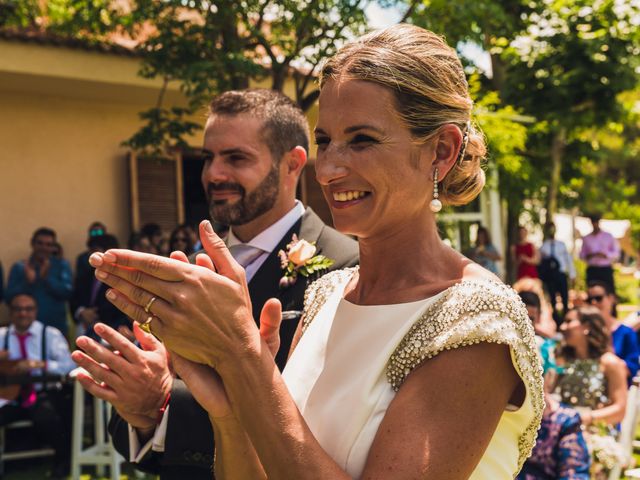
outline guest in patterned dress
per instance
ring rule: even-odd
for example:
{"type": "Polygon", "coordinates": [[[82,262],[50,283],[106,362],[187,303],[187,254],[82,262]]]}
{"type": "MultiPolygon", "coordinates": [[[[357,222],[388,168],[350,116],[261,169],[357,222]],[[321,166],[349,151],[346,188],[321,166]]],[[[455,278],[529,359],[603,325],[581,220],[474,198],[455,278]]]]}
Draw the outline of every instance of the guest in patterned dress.
{"type": "Polygon", "coordinates": [[[565,405],[562,405],[550,395],[545,395],[545,401],[546,405],[536,443],[531,456],[526,461],[516,480],[589,480],[590,456],[586,442],[581,429],[581,420],[577,411],[565,405]]]}
{"type": "Polygon", "coordinates": [[[556,391],[563,403],[578,408],[581,414],[583,425],[589,425],[596,422],[614,425],[620,422],[624,416],[627,396],[626,364],[612,352],[610,334],[598,308],[587,306],[569,311],[560,327],[565,342],[557,356],[558,372],[556,391]]]}

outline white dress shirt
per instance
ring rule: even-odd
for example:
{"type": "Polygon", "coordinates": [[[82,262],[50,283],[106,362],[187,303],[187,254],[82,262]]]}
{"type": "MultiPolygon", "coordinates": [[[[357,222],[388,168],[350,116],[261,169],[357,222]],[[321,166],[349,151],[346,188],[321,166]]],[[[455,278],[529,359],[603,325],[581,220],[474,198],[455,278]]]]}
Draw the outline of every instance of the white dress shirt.
{"type": "MultiPolygon", "coordinates": [[[[67,341],[61,332],[54,327],[47,327],[46,351],[44,360],[47,362],[47,372],[55,374],[66,375],[77,366],[71,358],[67,341]]],[[[28,330],[29,335],[26,341],[27,360],[43,360],[42,355],[42,338],[44,327],[42,323],[36,320],[31,325],[28,330]]],[[[19,341],[16,334],[15,327],[12,325],[5,327],[0,328],[0,349],[4,349],[7,334],[9,335],[8,350],[8,359],[13,360],[18,360],[22,359],[22,355],[19,341]]],[[[6,400],[0,399],[0,408],[10,402],[6,400]]],[[[31,372],[37,375],[41,373],[41,369],[33,369],[31,372]]],[[[41,389],[41,385],[35,383],[35,390],[41,389]]]]}
{"type": "MultiPolygon", "coordinates": [[[[245,269],[247,284],[253,277],[275,248],[279,244],[283,237],[303,215],[305,210],[301,202],[297,200],[295,206],[286,214],[273,224],[245,244],[259,249],[264,252],[245,269]]],[[[225,243],[229,247],[243,243],[237,238],[233,232],[233,226],[229,230],[225,243]]]]}
{"type": "MultiPolygon", "coordinates": [[[[284,236],[304,214],[305,209],[301,202],[297,200],[294,207],[276,222],[250,240],[246,244],[264,251],[245,269],[248,284],[255,274],[280,242],[284,236]]],[[[170,405],[166,409],[162,419],[155,431],[154,435],[145,445],[141,446],[135,429],[129,424],[129,450],[130,462],[137,463],[141,461],[149,450],[164,452],[165,441],[170,405]]],[[[234,234],[231,227],[225,241],[227,247],[243,243],[234,234]]]]}
{"type": "Polygon", "coordinates": [[[560,269],[563,273],[567,274],[570,279],[576,279],[576,272],[573,259],[569,253],[564,242],[554,239],[549,239],[544,241],[540,249],[540,253],[543,259],[552,255],[552,243],[553,245],[553,256],[558,260],[560,269]]]}

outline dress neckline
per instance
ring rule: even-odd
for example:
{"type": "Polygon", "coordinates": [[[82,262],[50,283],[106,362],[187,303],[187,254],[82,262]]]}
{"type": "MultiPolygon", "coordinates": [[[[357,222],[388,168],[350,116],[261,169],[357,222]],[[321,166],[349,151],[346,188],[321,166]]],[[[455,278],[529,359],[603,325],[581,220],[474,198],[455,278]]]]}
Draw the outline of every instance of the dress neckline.
{"type": "Polygon", "coordinates": [[[442,297],[449,292],[456,288],[459,288],[466,285],[479,285],[488,284],[496,286],[503,286],[507,285],[502,282],[487,278],[477,278],[464,279],[431,296],[422,299],[406,302],[387,304],[362,305],[351,302],[345,298],[345,289],[353,277],[359,270],[359,265],[351,268],[352,272],[343,284],[340,299],[340,304],[346,304],[355,307],[388,307],[417,305],[422,303],[426,303],[430,300],[436,300],[442,297]]]}

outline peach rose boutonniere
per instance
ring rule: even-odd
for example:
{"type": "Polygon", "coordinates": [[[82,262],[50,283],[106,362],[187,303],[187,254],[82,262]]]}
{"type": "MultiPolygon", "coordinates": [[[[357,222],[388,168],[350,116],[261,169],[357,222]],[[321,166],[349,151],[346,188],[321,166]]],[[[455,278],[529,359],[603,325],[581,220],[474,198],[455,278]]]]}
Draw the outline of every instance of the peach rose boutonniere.
{"type": "Polygon", "coordinates": [[[315,245],[303,239],[298,239],[297,235],[293,234],[291,242],[286,247],[286,251],[281,249],[278,253],[284,274],[279,283],[280,288],[287,288],[295,284],[298,276],[308,277],[315,273],[326,269],[332,266],[334,261],[322,255],[315,255],[317,249],[315,245]]]}

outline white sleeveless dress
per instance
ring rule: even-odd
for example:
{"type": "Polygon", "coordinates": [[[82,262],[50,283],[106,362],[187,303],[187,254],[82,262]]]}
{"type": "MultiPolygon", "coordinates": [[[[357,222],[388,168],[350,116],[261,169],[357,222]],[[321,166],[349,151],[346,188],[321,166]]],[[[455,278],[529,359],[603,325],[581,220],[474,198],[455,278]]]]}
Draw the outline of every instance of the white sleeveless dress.
{"type": "Polygon", "coordinates": [[[353,304],[342,298],[345,286],[353,274],[354,268],[330,273],[311,285],[307,291],[303,321],[304,332],[283,373],[283,377],[293,398],[317,440],[338,464],[355,479],[360,477],[375,435],[390,403],[406,377],[420,363],[444,350],[481,342],[495,342],[509,345],[513,364],[526,386],[526,400],[519,409],[505,410],[490,444],[470,478],[476,480],[496,480],[514,478],[533,447],[543,408],[542,373],[532,327],[523,305],[513,290],[498,282],[482,281],[465,281],[429,299],[395,305],[363,306],[353,304]]]}

